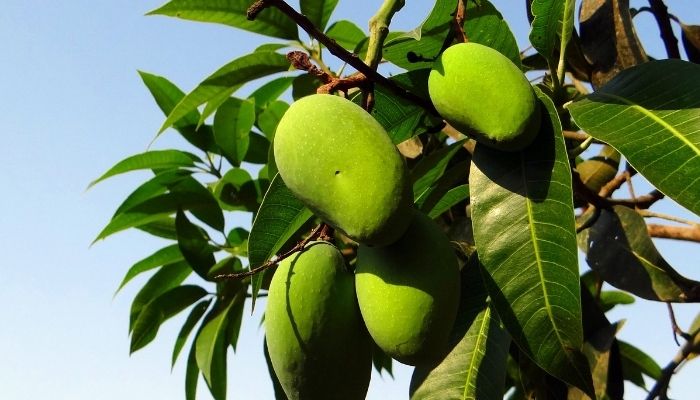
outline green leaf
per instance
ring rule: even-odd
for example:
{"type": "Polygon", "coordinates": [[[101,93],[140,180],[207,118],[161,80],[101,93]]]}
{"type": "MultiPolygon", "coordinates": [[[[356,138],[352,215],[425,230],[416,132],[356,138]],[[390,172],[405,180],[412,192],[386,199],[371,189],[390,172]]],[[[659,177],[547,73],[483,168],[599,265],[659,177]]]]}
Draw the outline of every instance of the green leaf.
{"type": "Polygon", "coordinates": [[[170,187],[170,195],[181,200],[183,210],[188,210],[196,217],[218,231],[223,231],[225,223],[222,211],[212,193],[198,181],[191,177],[188,177],[170,187]]]}
{"type": "Polygon", "coordinates": [[[460,308],[451,335],[451,343],[449,353],[435,366],[417,366],[413,374],[409,390],[411,400],[430,399],[473,399],[486,400],[503,398],[506,367],[510,337],[500,323],[497,315],[487,300],[487,294],[480,275],[478,263],[469,262],[462,271],[460,308]]]}
{"type": "Polygon", "coordinates": [[[137,229],[155,236],[158,237],[171,240],[176,240],[177,236],[175,226],[175,220],[173,217],[165,216],[144,224],[134,227],[137,229]]]}
{"type": "Polygon", "coordinates": [[[376,343],[373,343],[372,354],[372,363],[376,371],[381,375],[383,371],[387,371],[389,375],[393,377],[392,366],[393,368],[393,361],[391,357],[384,353],[382,349],[377,346],[376,343]]]}
{"type": "Polygon", "coordinates": [[[252,80],[276,73],[285,71],[289,69],[289,64],[285,56],[274,52],[255,52],[243,56],[230,62],[215,72],[198,85],[195,89],[184,97],[173,109],[160,129],[160,133],[190,113],[202,104],[226,92],[230,95],[230,88],[237,86],[252,80]]]}
{"type": "Polygon", "coordinates": [[[245,169],[239,168],[232,168],[218,181],[214,189],[214,194],[219,201],[222,208],[231,211],[255,211],[257,207],[258,192],[255,183],[250,175],[245,169]]]}
{"type": "Polygon", "coordinates": [[[579,280],[570,168],[556,108],[546,95],[535,87],[535,91],[541,102],[542,120],[541,130],[533,143],[521,152],[505,153],[477,144],[470,173],[470,186],[474,237],[480,260],[488,274],[484,274],[490,294],[500,317],[519,348],[538,365],[550,374],[591,394],[593,390],[588,363],[579,351],[583,342],[579,280]]]}
{"type": "Polygon", "coordinates": [[[151,169],[170,169],[194,167],[195,162],[203,162],[196,155],[186,152],[178,150],[153,150],[131,156],[119,162],[98,178],[90,183],[88,188],[103,180],[116,175],[138,170],[151,169]]]}
{"type": "Polygon", "coordinates": [[[300,0],[300,5],[301,13],[307,17],[320,31],[324,30],[329,19],[339,0],[300,0]]]}
{"type": "Polygon", "coordinates": [[[620,340],[618,341],[621,355],[623,358],[623,369],[628,365],[633,365],[646,375],[655,380],[660,379],[662,371],[660,366],[648,355],[636,347],[626,342],[620,340]]]}
{"type": "MultiPolygon", "coordinates": [[[[154,98],[157,104],[162,111],[167,116],[177,104],[185,95],[178,87],[163,77],[139,71],[139,74],[154,98]]],[[[189,142],[198,148],[207,151],[214,151],[213,146],[214,141],[209,127],[198,127],[201,124],[202,118],[197,110],[193,110],[172,126],[189,142]]]]}
{"type": "Polygon", "coordinates": [[[255,104],[251,101],[242,100],[234,98],[228,98],[218,109],[215,116],[213,125],[215,140],[221,149],[222,153],[231,164],[238,167],[242,161],[248,149],[250,139],[249,134],[255,122],[256,117],[255,112],[255,104]]]}
{"type": "Polygon", "coordinates": [[[457,153],[461,149],[465,139],[457,141],[432,153],[420,161],[411,172],[411,179],[413,183],[413,192],[416,203],[420,203],[429,193],[431,187],[443,174],[449,162],[457,153]]]}
{"type": "Polygon", "coordinates": [[[228,88],[226,90],[218,92],[215,96],[207,100],[204,108],[198,122],[198,127],[204,124],[207,118],[208,118],[217,111],[219,107],[229,99],[233,93],[237,91],[243,85],[239,84],[228,88]]]}
{"type": "Polygon", "coordinates": [[[207,291],[199,286],[189,285],[184,285],[173,288],[162,294],[147,304],[140,312],[134,324],[131,336],[130,354],[142,348],[152,341],[156,336],[160,326],[165,321],[191,305],[206,295],[207,291]]]}
{"type": "Polygon", "coordinates": [[[634,168],[662,192],[696,214],[700,215],[700,129],[700,65],[678,60],[664,60],[648,62],[623,71],[602,88],[580,100],[570,104],[568,108],[576,124],[592,136],[611,145],[621,153],[634,168]]]}
{"type": "MultiPolygon", "coordinates": [[[[248,248],[249,260],[251,269],[261,265],[277,254],[282,247],[313,215],[311,211],[305,207],[303,203],[295,197],[285,185],[280,176],[276,175],[273,179],[254,220],[249,237],[248,248]]],[[[254,307],[257,294],[262,285],[264,273],[260,273],[252,276],[251,284],[253,308],[254,307]]]]}
{"type": "Polygon", "coordinates": [[[131,305],[130,313],[129,332],[131,333],[134,328],[134,324],[145,306],[162,294],[178,286],[191,274],[191,270],[185,262],[176,262],[176,263],[165,265],[156,272],[139,291],[134,298],[131,305]]]}
{"type": "Polygon", "coordinates": [[[136,205],[156,196],[167,192],[169,187],[173,186],[192,174],[192,171],[180,169],[176,170],[161,172],[148,181],[144,183],[132,192],[120,205],[114,213],[113,218],[136,205]]]}
{"type": "Polygon", "coordinates": [[[341,20],[333,23],[326,32],[326,36],[336,41],[341,46],[349,51],[354,52],[361,41],[366,38],[365,33],[351,21],[345,20],[341,20]]]}
{"type": "Polygon", "coordinates": [[[427,213],[429,217],[434,219],[452,207],[463,201],[469,197],[469,185],[465,184],[454,187],[451,189],[441,197],[435,205],[427,213]]]}
{"type": "Polygon", "coordinates": [[[176,339],[171,360],[171,368],[174,367],[178,357],[188,338],[195,325],[199,322],[210,305],[213,299],[209,299],[200,302],[194,306],[181,328],[176,339]]]}
{"type": "MultiPolygon", "coordinates": [[[[423,24],[414,30],[387,42],[384,49],[384,58],[398,66],[410,70],[425,68],[430,68],[441,52],[445,50],[451,44],[453,36],[453,15],[456,5],[455,1],[445,0],[438,0],[430,14],[423,24]]],[[[464,25],[469,41],[486,45],[499,51],[520,67],[520,58],[516,40],[502,16],[491,3],[486,0],[481,0],[477,2],[466,2],[466,19],[464,25]]]]}
{"type": "Polygon", "coordinates": [[[550,65],[555,65],[554,58],[554,51],[558,49],[559,37],[562,31],[564,17],[565,3],[570,0],[533,0],[531,6],[532,14],[534,18],[532,24],[529,38],[533,47],[549,61],[550,65]]]}
{"type": "Polygon", "coordinates": [[[189,221],[182,210],[178,210],[176,217],[176,226],[178,238],[178,246],[189,266],[200,276],[204,279],[209,281],[209,271],[216,262],[214,255],[213,256],[214,249],[210,244],[202,229],[189,221]]]}
{"type": "Polygon", "coordinates": [[[258,117],[258,125],[268,139],[272,141],[274,137],[277,126],[282,117],[289,107],[289,104],[283,101],[277,101],[271,102],[268,106],[258,117]]]}
{"type": "Polygon", "coordinates": [[[580,234],[581,240],[585,245],[586,260],[589,266],[605,281],[618,288],[649,300],[672,302],[700,302],[700,283],[683,277],[668,264],[658,251],[650,237],[644,219],[635,210],[622,206],[615,206],[612,210],[603,209],[593,225],[580,234]]]}
{"type": "Polygon", "coordinates": [[[270,81],[261,86],[252,93],[248,98],[254,101],[256,110],[261,110],[267,107],[272,102],[288,90],[296,77],[281,77],[270,81]]]}
{"type": "Polygon", "coordinates": [[[184,259],[177,245],[173,245],[167,246],[134,264],[128,271],[115,293],[119,292],[131,279],[140,274],[147,271],[167,264],[171,264],[180,261],[184,259]]]}
{"type": "Polygon", "coordinates": [[[250,141],[247,152],[244,158],[244,161],[255,164],[264,164],[268,163],[268,154],[271,149],[271,145],[269,140],[264,136],[254,133],[250,133],[250,141]]]}
{"type": "Polygon", "coordinates": [[[295,77],[293,82],[292,91],[292,97],[295,101],[303,97],[310,95],[315,94],[317,90],[317,88],[323,84],[318,77],[308,74],[304,74],[295,77]]]}
{"type": "Polygon", "coordinates": [[[298,39],[298,32],[295,23],[275,7],[269,7],[264,10],[253,20],[248,20],[246,12],[252,2],[248,0],[172,0],[166,4],[148,13],[147,15],[163,15],[196,21],[222,24],[264,35],[293,40],[298,39]]]}
{"type": "Polygon", "coordinates": [[[196,391],[198,382],[199,374],[199,369],[197,365],[196,358],[196,342],[193,342],[191,346],[188,358],[185,376],[185,396],[186,400],[196,400],[196,391]]]}

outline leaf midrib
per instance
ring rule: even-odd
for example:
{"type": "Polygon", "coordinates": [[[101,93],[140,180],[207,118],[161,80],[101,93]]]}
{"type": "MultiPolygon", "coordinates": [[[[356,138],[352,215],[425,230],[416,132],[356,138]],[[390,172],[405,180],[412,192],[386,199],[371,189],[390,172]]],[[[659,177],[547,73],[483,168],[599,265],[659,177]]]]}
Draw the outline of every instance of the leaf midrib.
{"type": "Polygon", "coordinates": [[[468,371],[467,376],[465,382],[465,386],[463,391],[462,400],[466,400],[469,386],[469,382],[471,382],[472,378],[472,372],[474,371],[479,348],[480,348],[482,340],[485,336],[484,333],[486,329],[490,322],[490,308],[488,305],[485,310],[484,315],[482,319],[482,323],[478,333],[477,339],[471,359],[468,365],[468,371]]]}

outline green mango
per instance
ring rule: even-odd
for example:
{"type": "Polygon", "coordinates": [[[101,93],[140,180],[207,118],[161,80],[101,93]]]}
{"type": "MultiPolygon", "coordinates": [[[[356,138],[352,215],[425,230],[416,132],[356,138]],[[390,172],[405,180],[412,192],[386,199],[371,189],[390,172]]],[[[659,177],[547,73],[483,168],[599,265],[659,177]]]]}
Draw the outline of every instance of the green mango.
{"type": "Polygon", "coordinates": [[[295,253],[281,262],[276,271],[270,284],[265,315],[266,340],[273,369],[289,400],[337,399],[341,400],[364,399],[370,382],[372,344],[359,312],[354,290],[354,281],[352,273],[346,270],[344,259],[336,247],[326,242],[311,242],[303,251],[295,253]]]}
{"type": "Polygon", "coordinates": [[[278,124],[274,141],[274,156],[279,173],[288,188],[317,215],[358,242],[379,246],[393,243],[402,235],[409,223],[412,210],[412,194],[405,162],[381,125],[368,113],[360,107],[347,99],[327,94],[317,94],[304,97],[293,103],[283,116],[278,124]]]}
{"type": "Polygon", "coordinates": [[[431,70],[428,81],[429,95],[436,109],[445,120],[461,132],[471,135],[480,143],[499,150],[514,151],[523,149],[533,141],[539,130],[540,120],[539,104],[527,79],[520,69],[506,57],[495,49],[476,43],[471,42],[454,45],[445,50],[431,70]]]}
{"type": "Polygon", "coordinates": [[[370,334],[376,343],[386,354],[403,363],[413,365],[428,364],[439,359],[447,349],[448,341],[458,308],[460,295],[460,276],[457,259],[447,237],[435,222],[422,213],[416,212],[411,224],[402,238],[394,244],[381,248],[362,246],[358,249],[355,277],[357,298],[364,321],[370,334]]]}

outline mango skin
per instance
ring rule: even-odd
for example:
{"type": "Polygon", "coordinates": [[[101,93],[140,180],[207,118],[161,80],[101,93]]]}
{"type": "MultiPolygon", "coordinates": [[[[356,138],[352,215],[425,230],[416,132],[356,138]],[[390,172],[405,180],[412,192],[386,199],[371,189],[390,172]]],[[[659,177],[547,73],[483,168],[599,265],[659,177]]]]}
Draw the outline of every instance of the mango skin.
{"type": "Polygon", "coordinates": [[[345,269],[345,262],[337,248],[327,242],[312,242],[301,252],[296,253],[282,261],[272,279],[268,294],[265,321],[266,340],[273,368],[289,400],[337,399],[342,400],[364,399],[369,385],[372,363],[371,358],[372,344],[360,315],[355,295],[353,274],[345,269]]]}
{"type": "Polygon", "coordinates": [[[539,110],[539,104],[527,79],[517,66],[501,53],[487,46],[471,42],[454,45],[445,50],[430,72],[428,81],[429,95],[436,109],[445,120],[461,132],[474,136],[477,141],[495,149],[507,151],[515,151],[523,149],[533,141],[539,130],[541,116],[539,110]]]}
{"type": "Polygon", "coordinates": [[[401,236],[409,224],[412,211],[412,194],[405,162],[384,129],[370,114],[349,100],[334,95],[318,94],[305,97],[293,103],[279,122],[274,139],[274,155],[279,173],[288,188],[318,216],[356,241],[377,246],[393,243],[401,236]]]}
{"type": "Polygon", "coordinates": [[[355,277],[357,298],[364,321],[370,334],[377,345],[387,354],[402,363],[412,365],[429,364],[439,359],[447,351],[449,336],[457,314],[460,295],[460,276],[457,259],[447,237],[433,221],[422,213],[416,212],[411,224],[402,238],[392,245],[380,248],[359,246],[355,277]]]}

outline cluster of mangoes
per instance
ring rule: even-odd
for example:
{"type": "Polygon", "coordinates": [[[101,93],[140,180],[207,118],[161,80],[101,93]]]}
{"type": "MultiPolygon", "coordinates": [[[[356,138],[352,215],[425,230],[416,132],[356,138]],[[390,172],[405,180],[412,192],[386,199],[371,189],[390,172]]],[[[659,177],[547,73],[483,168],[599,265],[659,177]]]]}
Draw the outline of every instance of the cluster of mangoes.
{"type": "MultiPolygon", "coordinates": [[[[386,354],[403,363],[411,365],[433,364],[445,354],[460,299],[460,275],[457,259],[447,237],[436,223],[413,207],[413,195],[405,162],[381,125],[361,107],[342,97],[317,93],[294,102],[279,122],[274,141],[274,155],[279,173],[288,188],[320,218],[359,244],[353,272],[348,266],[341,252],[330,242],[311,242],[302,250],[281,261],[270,283],[265,320],[267,346],[274,371],[289,399],[364,399],[369,384],[372,361],[373,342],[386,354]]],[[[437,109],[447,121],[493,147],[515,150],[532,140],[534,125],[538,124],[537,105],[528,82],[512,63],[498,52],[480,45],[460,44],[446,50],[430,75],[429,84],[431,97],[437,109]],[[470,93],[479,93],[487,79],[506,80],[506,85],[514,86],[513,100],[504,105],[489,97],[484,101],[475,101],[470,93]],[[468,70],[474,67],[498,76],[494,78],[468,70]],[[481,115],[493,108],[499,115],[481,115]]]]}

